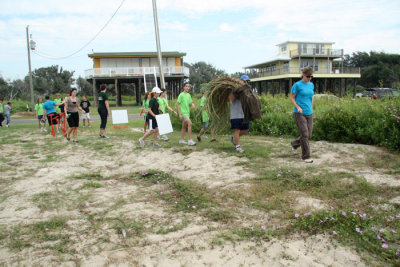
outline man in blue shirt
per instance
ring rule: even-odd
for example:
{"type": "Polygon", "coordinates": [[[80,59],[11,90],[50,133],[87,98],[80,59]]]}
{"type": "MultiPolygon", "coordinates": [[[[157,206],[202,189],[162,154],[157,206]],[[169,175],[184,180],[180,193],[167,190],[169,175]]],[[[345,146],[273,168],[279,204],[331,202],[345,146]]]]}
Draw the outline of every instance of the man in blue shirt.
{"type": "MultiPolygon", "coordinates": [[[[47,117],[50,128],[52,125],[56,125],[58,126],[58,121],[59,117],[56,111],[55,107],[64,104],[64,102],[58,103],[54,102],[56,101],[51,101],[49,96],[45,96],[46,101],[47,102],[43,103],[43,115],[47,117]]],[[[57,133],[59,133],[58,127],[57,128],[57,133]]]]}

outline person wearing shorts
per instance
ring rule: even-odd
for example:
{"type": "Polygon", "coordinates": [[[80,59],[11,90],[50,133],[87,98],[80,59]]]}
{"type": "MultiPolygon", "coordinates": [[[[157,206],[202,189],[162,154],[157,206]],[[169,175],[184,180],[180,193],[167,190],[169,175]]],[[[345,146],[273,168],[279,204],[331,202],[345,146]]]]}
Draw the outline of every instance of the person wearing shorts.
{"type": "Polygon", "coordinates": [[[69,128],[66,134],[66,137],[67,141],[70,141],[70,136],[73,131],[73,142],[77,143],[78,142],[77,137],[77,132],[79,125],[79,115],[78,110],[80,110],[84,115],[85,111],[80,107],[80,102],[79,98],[76,97],[77,90],[76,88],[72,88],[70,94],[70,96],[65,103],[65,108],[66,112],[65,112],[69,128]]]}
{"type": "Polygon", "coordinates": [[[82,100],[80,104],[81,108],[86,112],[82,114],[83,127],[85,127],[85,120],[87,120],[88,127],[91,127],[90,122],[90,115],[91,103],[88,101],[86,96],[84,94],[82,97],[82,100]]]}
{"type": "MultiPolygon", "coordinates": [[[[243,153],[244,151],[240,145],[240,137],[245,134],[249,131],[249,122],[245,123],[243,123],[244,118],[244,114],[240,100],[236,98],[233,92],[231,92],[229,96],[229,99],[232,103],[230,113],[231,129],[235,130],[234,131],[234,135],[230,139],[232,143],[235,147],[236,151],[240,153],[243,153]]],[[[248,76],[247,75],[241,75],[240,79],[244,86],[250,80],[248,76]]]]}
{"type": "Polygon", "coordinates": [[[43,121],[44,116],[43,115],[43,107],[42,98],[39,97],[35,106],[36,117],[38,120],[38,127],[41,132],[46,132],[45,124],[45,120],[43,121]]]}
{"type": "Polygon", "coordinates": [[[192,123],[190,119],[190,105],[194,108],[196,107],[195,106],[192,101],[191,95],[189,94],[190,86],[192,86],[188,83],[186,83],[185,82],[183,91],[178,97],[176,105],[178,111],[179,117],[182,122],[181,136],[180,137],[179,144],[188,144],[186,145],[193,146],[197,144],[192,140],[192,123]],[[184,139],[186,130],[186,125],[187,127],[188,137],[188,141],[187,143],[184,139]]]}
{"type": "MultiPolygon", "coordinates": [[[[165,114],[167,111],[167,109],[173,112],[177,117],[177,112],[172,109],[168,104],[167,98],[166,96],[167,90],[163,88],[161,88],[162,93],[160,95],[157,99],[158,101],[161,113],[165,114]]],[[[161,138],[162,140],[167,141],[169,140],[167,136],[166,135],[162,135],[161,138]]]]}
{"type": "Polygon", "coordinates": [[[156,115],[160,114],[160,110],[158,101],[157,99],[162,91],[157,87],[152,88],[152,97],[149,102],[148,114],[150,131],[146,132],[143,137],[139,139],[139,142],[142,148],[143,147],[145,146],[145,139],[152,134],[154,135],[153,142],[153,146],[157,147],[161,145],[157,142],[158,131],[159,133],[156,117],[156,115]]]}
{"type": "MultiPolygon", "coordinates": [[[[48,123],[50,127],[51,127],[58,124],[58,120],[59,116],[57,115],[55,107],[57,106],[59,106],[63,103],[57,103],[53,101],[51,101],[49,96],[45,96],[46,101],[44,102],[42,106],[43,108],[43,116],[47,117],[48,123]]],[[[58,129],[57,132],[58,133],[59,133],[58,129]]]]}

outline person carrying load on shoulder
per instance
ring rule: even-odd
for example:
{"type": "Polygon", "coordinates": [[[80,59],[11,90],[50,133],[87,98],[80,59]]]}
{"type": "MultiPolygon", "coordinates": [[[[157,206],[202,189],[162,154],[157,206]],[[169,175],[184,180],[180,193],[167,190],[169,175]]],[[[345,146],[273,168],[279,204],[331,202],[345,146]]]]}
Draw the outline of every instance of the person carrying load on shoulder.
{"type": "Polygon", "coordinates": [[[236,151],[242,154],[244,151],[240,144],[240,137],[248,132],[250,128],[249,122],[256,119],[261,118],[261,103],[259,99],[255,94],[249,84],[250,78],[246,75],[240,76],[241,86],[234,91],[229,94],[229,100],[232,102],[230,115],[231,127],[234,131],[234,133],[230,140],[235,147],[236,151]]]}

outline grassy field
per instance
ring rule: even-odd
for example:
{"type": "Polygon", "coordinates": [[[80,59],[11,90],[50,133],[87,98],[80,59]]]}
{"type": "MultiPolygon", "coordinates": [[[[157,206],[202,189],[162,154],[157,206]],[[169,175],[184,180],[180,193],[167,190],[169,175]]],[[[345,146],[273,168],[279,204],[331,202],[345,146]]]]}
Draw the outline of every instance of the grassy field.
{"type": "Polygon", "coordinates": [[[79,129],[79,144],[67,143],[64,138],[38,132],[35,125],[17,125],[0,129],[1,168],[0,189],[0,265],[68,265],[97,266],[113,264],[173,266],[197,265],[230,266],[333,265],[349,266],[378,265],[399,265],[400,246],[400,158],[398,154],[372,146],[323,142],[311,142],[312,154],[315,159],[314,164],[306,164],[291,152],[288,138],[257,136],[251,134],[244,136],[242,145],[245,150],[244,154],[237,154],[227,136],[218,136],[215,144],[204,138],[194,147],[178,145],[179,131],[169,134],[170,142],[162,142],[162,148],[153,148],[149,139],[144,150],[139,146],[138,139],[142,134],[143,120],[131,120],[126,129],[114,129],[109,123],[106,134],[112,138],[105,140],[98,139],[99,122],[94,122],[92,129],[79,129]]]}

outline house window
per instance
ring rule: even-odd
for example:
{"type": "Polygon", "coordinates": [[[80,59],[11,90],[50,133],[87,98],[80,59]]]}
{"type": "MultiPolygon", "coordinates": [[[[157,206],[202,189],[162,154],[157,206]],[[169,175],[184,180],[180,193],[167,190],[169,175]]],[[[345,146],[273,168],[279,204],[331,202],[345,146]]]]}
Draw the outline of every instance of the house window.
{"type": "Polygon", "coordinates": [[[287,49],[286,43],[285,45],[282,45],[281,48],[281,52],[285,52],[287,49]]]}
{"type": "Polygon", "coordinates": [[[318,61],[301,61],[300,66],[301,70],[302,69],[307,66],[309,66],[313,68],[313,71],[316,71],[314,72],[318,71],[318,61]]]}
{"type": "Polygon", "coordinates": [[[286,64],[285,62],[283,66],[284,72],[288,72],[289,70],[289,63],[287,62],[286,64]]]}

